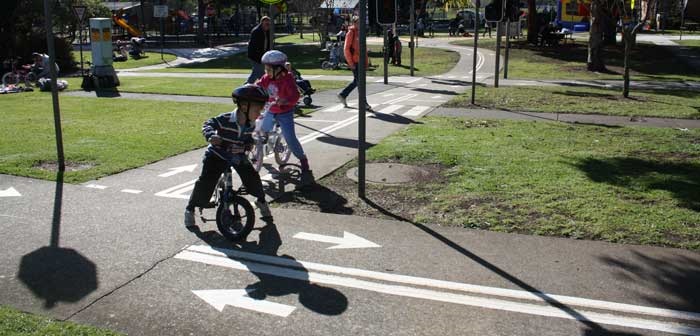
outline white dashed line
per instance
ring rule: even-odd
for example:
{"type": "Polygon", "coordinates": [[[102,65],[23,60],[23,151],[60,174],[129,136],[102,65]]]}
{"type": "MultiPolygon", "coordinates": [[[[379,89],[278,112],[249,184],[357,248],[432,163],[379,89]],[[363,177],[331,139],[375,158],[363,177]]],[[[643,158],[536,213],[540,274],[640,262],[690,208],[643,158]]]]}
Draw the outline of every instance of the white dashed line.
{"type": "Polygon", "coordinates": [[[402,108],[404,106],[402,105],[390,105],[386,107],[379,111],[378,111],[379,113],[388,114],[398,110],[402,108]]]}
{"type": "Polygon", "coordinates": [[[414,106],[414,107],[402,115],[405,116],[416,116],[420,115],[431,107],[427,106],[414,106]]]}
{"type": "Polygon", "coordinates": [[[141,190],[129,189],[124,189],[120,191],[124,193],[135,194],[139,194],[143,192],[141,190]]]}
{"type": "Polygon", "coordinates": [[[89,185],[85,185],[85,187],[95,189],[103,190],[109,188],[106,186],[95,184],[87,184],[89,185]]]}

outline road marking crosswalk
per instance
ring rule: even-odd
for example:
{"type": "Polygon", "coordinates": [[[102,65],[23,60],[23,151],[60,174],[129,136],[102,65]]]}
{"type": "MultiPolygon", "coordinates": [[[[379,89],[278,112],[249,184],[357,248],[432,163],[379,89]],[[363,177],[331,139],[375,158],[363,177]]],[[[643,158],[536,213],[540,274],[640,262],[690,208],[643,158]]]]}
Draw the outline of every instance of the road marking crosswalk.
{"type": "Polygon", "coordinates": [[[418,116],[430,108],[429,106],[415,106],[403,114],[403,116],[410,116],[408,117],[418,116]]]}
{"type": "Polygon", "coordinates": [[[379,113],[388,114],[392,113],[404,107],[403,105],[389,105],[378,111],[379,113]]]}

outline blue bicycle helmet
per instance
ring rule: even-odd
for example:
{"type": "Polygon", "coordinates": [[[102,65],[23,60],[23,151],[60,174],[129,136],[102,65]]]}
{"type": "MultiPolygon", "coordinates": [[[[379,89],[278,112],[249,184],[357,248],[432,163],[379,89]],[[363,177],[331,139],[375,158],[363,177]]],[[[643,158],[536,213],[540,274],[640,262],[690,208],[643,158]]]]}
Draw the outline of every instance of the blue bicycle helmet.
{"type": "Polygon", "coordinates": [[[261,60],[262,64],[274,66],[284,66],[288,59],[286,55],[282,52],[277,50],[270,50],[263,55],[261,60]]]}

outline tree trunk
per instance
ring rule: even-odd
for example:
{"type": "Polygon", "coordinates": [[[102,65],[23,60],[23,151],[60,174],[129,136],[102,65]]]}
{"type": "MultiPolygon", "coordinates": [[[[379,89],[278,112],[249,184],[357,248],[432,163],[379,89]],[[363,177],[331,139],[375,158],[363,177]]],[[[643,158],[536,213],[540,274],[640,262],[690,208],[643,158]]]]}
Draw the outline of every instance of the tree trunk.
{"type": "Polygon", "coordinates": [[[198,0],[198,31],[197,36],[198,42],[199,44],[203,44],[205,43],[204,36],[204,21],[206,8],[205,5],[204,0],[198,0]]]}
{"type": "Polygon", "coordinates": [[[588,52],[587,67],[589,71],[601,72],[606,70],[604,62],[603,53],[604,39],[603,41],[604,27],[604,20],[603,16],[605,15],[601,5],[596,2],[598,1],[591,1],[590,20],[590,35],[588,47],[588,52]]]}
{"type": "Polygon", "coordinates": [[[528,21],[527,25],[528,29],[528,32],[527,36],[528,42],[535,44],[537,43],[538,30],[538,26],[536,8],[536,0],[528,0],[528,21]]]}

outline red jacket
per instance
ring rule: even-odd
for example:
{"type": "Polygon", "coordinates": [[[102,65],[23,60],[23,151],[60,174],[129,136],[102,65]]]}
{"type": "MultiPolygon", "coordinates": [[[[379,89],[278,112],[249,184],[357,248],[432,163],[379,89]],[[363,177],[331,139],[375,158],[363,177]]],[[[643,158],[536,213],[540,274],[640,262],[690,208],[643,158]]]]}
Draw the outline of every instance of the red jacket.
{"type": "MultiPolygon", "coordinates": [[[[354,66],[358,63],[360,58],[359,37],[359,29],[353,24],[348,30],[347,34],[345,38],[344,51],[345,58],[349,66],[354,66]]],[[[368,65],[367,59],[365,61],[368,65]]]]}
{"type": "Polygon", "coordinates": [[[300,96],[293,74],[287,73],[274,80],[266,74],[259,80],[258,84],[265,89],[269,96],[270,97],[268,102],[273,104],[270,107],[270,113],[277,114],[287,112],[295,108],[300,96]],[[274,103],[279,99],[287,100],[285,104],[281,105],[274,103]]]}

